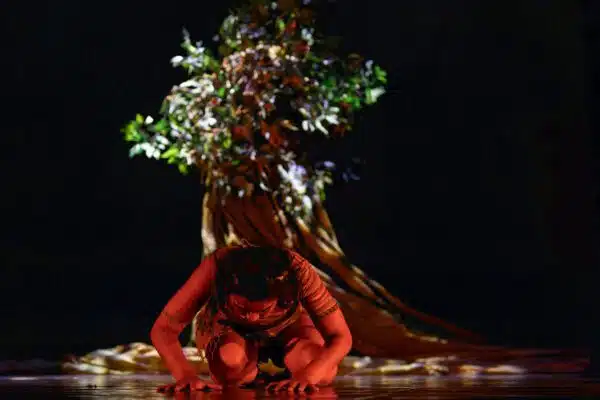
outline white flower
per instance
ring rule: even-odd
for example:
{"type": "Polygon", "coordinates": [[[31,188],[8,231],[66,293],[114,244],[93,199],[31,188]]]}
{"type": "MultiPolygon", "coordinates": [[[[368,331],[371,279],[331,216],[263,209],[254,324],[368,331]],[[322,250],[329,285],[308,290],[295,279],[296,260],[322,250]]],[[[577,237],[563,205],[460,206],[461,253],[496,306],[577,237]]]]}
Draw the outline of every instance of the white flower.
{"type": "Polygon", "coordinates": [[[158,134],[153,137],[154,140],[157,144],[158,145],[154,146],[160,150],[165,150],[168,144],[169,146],[170,142],[166,137],[165,137],[159,134],[158,134]]]}
{"type": "Polygon", "coordinates": [[[375,100],[376,102],[378,98],[385,93],[385,90],[381,87],[377,87],[379,88],[375,88],[370,91],[371,98],[374,103],[375,100]]]}
{"type": "Polygon", "coordinates": [[[328,132],[326,128],[322,125],[323,117],[319,117],[315,122],[315,124],[316,128],[325,134],[328,134],[328,132]]]}
{"type": "Polygon", "coordinates": [[[302,107],[297,110],[305,117],[308,118],[310,118],[310,113],[305,109],[307,108],[302,107]]]}
{"type": "Polygon", "coordinates": [[[313,210],[312,209],[312,201],[309,196],[304,195],[302,198],[303,204],[305,208],[309,211],[313,210]]]}
{"type": "Polygon", "coordinates": [[[301,195],[306,194],[306,186],[304,182],[304,179],[306,175],[306,170],[301,166],[291,163],[289,171],[287,171],[280,165],[277,166],[279,172],[283,180],[291,185],[292,190],[301,195]]]}
{"type": "Polygon", "coordinates": [[[184,159],[186,160],[187,165],[191,165],[194,164],[193,154],[192,150],[188,149],[181,149],[179,156],[184,159]]]}
{"type": "Polygon", "coordinates": [[[301,36],[303,40],[307,41],[309,45],[312,45],[314,41],[313,38],[313,34],[310,29],[303,28],[301,32],[301,36]]]}
{"type": "Polygon", "coordinates": [[[171,64],[174,66],[178,66],[183,62],[184,58],[183,56],[176,56],[171,59],[171,64]]]}
{"type": "Polygon", "coordinates": [[[339,124],[338,116],[336,115],[326,115],[325,118],[326,121],[334,125],[339,124]]]}
{"type": "MultiPolygon", "coordinates": [[[[214,93],[215,89],[211,79],[207,77],[204,77],[199,80],[195,79],[191,79],[184,82],[179,85],[179,88],[185,89],[185,91],[193,95],[198,96],[201,98],[205,98],[210,94],[214,93]]],[[[184,104],[180,102],[182,105],[184,104]]]]}
{"type": "Polygon", "coordinates": [[[289,178],[289,176],[286,170],[281,165],[277,165],[277,168],[279,173],[284,180],[288,180],[289,178]]]}
{"type": "Polygon", "coordinates": [[[154,120],[153,119],[151,116],[147,116],[144,122],[145,126],[146,125],[152,124],[154,120]]]}
{"type": "Polygon", "coordinates": [[[273,60],[277,59],[281,50],[281,47],[279,46],[271,46],[268,50],[269,57],[273,60]]]}
{"type": "Polygon", "coordinates": [[[198,82],[196,80],[192,79],[185,81],[180,84],[179,87],[183,88],[190,87],[196,87],[198,86],[198,82]]]}
{"type": "Polygon", "coordinates": [[[217,120],[209,114],[205,114],[203,118],[199,120],[197,124],[202,130],[206,130],[206,131],[210,130],[212,126],[214,126],[217,122],[217,120]]]}
{"type": "Polygon", "coordinates": [[[154,136],[155,141],[161,144],[165,144],[166,145],[170,144],[170,141],[165,137],[161,135],[158,134],[154,136]]]}
{"type": "Polygon", "coordinates": [[[312,122],[308,120],[304,120],[302,123],[302,129],[305,131],[309,131],[311,132],[315,130],[315,126],[312,122]]]}
{"type": "Polygon", "coordinates": [[[141,143],[140,145],[139,143],[139,148],[143,150],[148,158],[152,158],[159,159],[160,157],[160,150],[156,148],[156,147],[149,143],[141,143]]]}
{"type": "Polygon", "coordinates": [[[259,181],[259,187],[266,192],[271,192],[271,189],[268,187],[261,181],[260,183],[259,181]]]}
{"type": "Polygon", "coordinates": [[[293,162],[290,162],[290,173],[297,177],[302,177],[306,176],[306,170],[304,167],[293,162]]]}

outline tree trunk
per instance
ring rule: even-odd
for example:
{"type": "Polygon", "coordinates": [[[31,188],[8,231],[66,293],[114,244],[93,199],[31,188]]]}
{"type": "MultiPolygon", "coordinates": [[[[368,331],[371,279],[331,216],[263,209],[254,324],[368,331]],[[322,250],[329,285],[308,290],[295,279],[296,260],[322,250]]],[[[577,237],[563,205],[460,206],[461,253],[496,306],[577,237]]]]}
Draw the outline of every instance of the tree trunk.
{"type": "Polygon", "coordinates": [[[332,294],[339,302],[353,334],[354,349],[363,355],[374,357],[416,357],[485,349],[489,352],[491,348],[465,344],[482,341],[479,336],[441,320],[412,309],[390,293],[379,283],[371,279],[360,269],[349,262],[341,249],[326,211],[321,204],[315,204],[312,223],[308,225],[298,218],[293,218],[282,209],[274,196],[263,192],[240,198],[232,196],[222,197],[214,186],[208,186],[203,201],[203,221],[202,228],[203,254],[207,255],[219,248],[247,241],[254,244],[282,246],[293,249],[313,263],[332,294]],[[456,342],[414,334],[399,320],[399,316],[410,316],[428,325],[441,329],[455,338],[456,342]]]}

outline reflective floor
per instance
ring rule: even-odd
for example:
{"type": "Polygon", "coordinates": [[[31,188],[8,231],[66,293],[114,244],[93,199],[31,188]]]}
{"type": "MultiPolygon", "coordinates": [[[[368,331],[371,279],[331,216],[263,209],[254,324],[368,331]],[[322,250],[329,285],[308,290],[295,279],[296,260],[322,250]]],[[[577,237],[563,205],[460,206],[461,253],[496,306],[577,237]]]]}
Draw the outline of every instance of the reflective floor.
{"type": "MultiPolygon", "coordinates": [[[[378,399],[416,399],[420,398],[435,399],[529,398],[582,399],[600,398],[600,380],[585,379],[572,376],[500,376],[471,378],[459,377],[385,377],[381,376],[359,377],[339,377],[331,388],[322,388],[319,392],[301,396],[287,393],[276,395],[264,393],[264,390],[226,390],[221,393],[208,393],[182,394],[175,397],[183,399],[235,399],[244,400],[274,398],[341,399],[373,400],[378,399]]],[[[27,377],[0,377],[0,400],[15,399],[161,399],[167,397],[155,392],[156,386],[171,381],[168,376],[63,376],[27,377]]]]}

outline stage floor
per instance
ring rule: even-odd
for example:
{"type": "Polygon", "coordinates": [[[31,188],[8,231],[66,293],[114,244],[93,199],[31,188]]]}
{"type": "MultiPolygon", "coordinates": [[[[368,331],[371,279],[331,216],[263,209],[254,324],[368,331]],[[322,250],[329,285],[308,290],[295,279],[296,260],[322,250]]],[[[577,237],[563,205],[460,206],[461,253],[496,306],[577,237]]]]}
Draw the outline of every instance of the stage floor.
{"type": "MultiPolygon", "coordinates": [[[[338,377],[332,388],[323,388],[318,393],[302,396],[303,398],[372,400],[381,399],[411,399],[426,398],[430,399],[531,398],[587,399],[600,397],[600,380],[587,379],[571,376],[527,376],[459,377],[428,377],[420,376],[384,377],[380,376],[358,377],[338,377]]],[[[69,376],[42,376],[0,377],[0,399],[108,399],[112,400],[137,399],[161,399],[166,397],[154,391],[157,386],[170,381],[169,376],[110,376],[73,375],[69,376]]],[[[249,390],[235,389],[217,393],[196,393],[190,396],[186,395],[175,396],[182,399],[235,399],[244,400],[274,398],[297,398],[301,396],[284,394],[276,395],[264,393],[264,390],[249,390]]]]}

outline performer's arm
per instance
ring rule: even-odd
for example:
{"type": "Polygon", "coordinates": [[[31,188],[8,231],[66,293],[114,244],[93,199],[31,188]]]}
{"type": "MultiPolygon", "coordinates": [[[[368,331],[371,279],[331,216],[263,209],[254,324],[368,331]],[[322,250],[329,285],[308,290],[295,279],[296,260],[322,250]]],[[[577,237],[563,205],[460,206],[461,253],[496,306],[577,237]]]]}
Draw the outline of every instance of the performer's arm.
{"type": "Polygon", "coordinates": [[[350,352],[352,345],[352,337],[348,326],[336,300],[331,295],[311,264],[297,254],[293,254],[295,269],[298,273],[299,282],[301,287],[301,300],[303,305],[309,313],[315,325],[325,340],[325,347],[321,355],[307,366],[307,374],[319,376],[332,368],[337,367],[344,357],[350,352]]]}
{"type": "Polygon", "coordinates": [[[315,321],[315,325],[325,339],[326,343],[325,347],[319,357],[314,360],[307,367],[307,371],[309,375],[314,373],[316,376],[320,376],[333,368],[337,367],[343,359],[350,351],[352,347],[352,337],[344,317],[340,309],[336,308],[333,312],[315,321]]]}
{"type": "Polygon", "coordinates": [[[150,332],[151,340],[166,366],[177,381],[196,377],[197,373],[193,367],[186,359],[179,341],[179,336],[184,328],[189,325],[202,304],[206,302],[210,293],[210,288],[216,266],[214,254],[204,259],[186,282],[168,302],[155,322],[150,332]]]}

